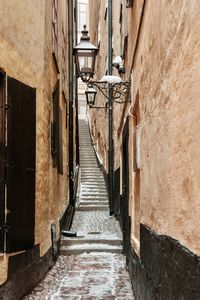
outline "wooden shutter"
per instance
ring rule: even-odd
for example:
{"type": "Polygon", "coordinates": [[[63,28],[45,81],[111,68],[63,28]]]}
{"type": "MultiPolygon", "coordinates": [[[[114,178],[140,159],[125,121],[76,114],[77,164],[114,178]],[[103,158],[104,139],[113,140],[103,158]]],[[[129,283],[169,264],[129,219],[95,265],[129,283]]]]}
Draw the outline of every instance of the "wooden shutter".
{"type": "Polygon", "coordinates": [[[59,143],[59,122],[58,124],[59,116],[59,92],[60,94],[59,87],[59,80],[58,80],[55,86],[53,94],[53,129],[52,134],[53,132],[53,139],[52,137],[53,142],[52,153],[53,163],[53,167],[55,167],[58,165],[58,161],[59,143]]]}
{"type": "Polygon", "coordinates": [[[59,121],[58,119],[59,125],[59,144],[58,151],[59,149],[58,155],[59,153],[58,160],[58,170],[60,174],[63,174],[63,150],[62,135],[62,111],[59,106],[59,121]]]}
{"type": "Polygon", "coordinates": [[[54,135],[53,138],[53,145],[54,145],[52,153],[53,162],[53,166],[58,168],[59,173],[62,174],[63,174],[63,160],[62,141],[62,112],[59,105],[60,88],[60,84],[59,80],[58,80],[54,89],[53,96],[53,127],[54,129],[52,130],[54,135]]]}
{"type": "Polygon", "coordinates": [[[4,236],[5,230],[4,232],[5,214],[5,175],[4,171],[5,167],[5,78],[4,74],[0,72],[0,252],[4,252],[4,236]]]}
{"type": "Polygon", "coordinates": [[[8,78],[8,102],[9,106],[8,113],[8,138],[9,168],[8,170],[9,180],[7,184],[7,222],[9,226],[7,236],[7,252],[11,252],[23,250],[34,247],[35,208],[35,168],[36,118],[36,90],[12,78],[8,78]]]}

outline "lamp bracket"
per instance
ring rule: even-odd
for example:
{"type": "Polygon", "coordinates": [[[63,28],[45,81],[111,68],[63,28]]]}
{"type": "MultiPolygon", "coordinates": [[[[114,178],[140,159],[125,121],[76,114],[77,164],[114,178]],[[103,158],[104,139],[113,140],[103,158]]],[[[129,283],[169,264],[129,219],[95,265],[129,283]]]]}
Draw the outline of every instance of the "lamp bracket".
{"type": "Polygon", "coordinates": [[[112,89],[112,100],[115,102],[121,104],[130,101],[130,81],[122,81],[118,83],[109,83],[106,81],[91,81],[90,79],[89,84],[90,84],[94,86],[102,93],[105,98],[109,100],[109,90],[112,89]]]}

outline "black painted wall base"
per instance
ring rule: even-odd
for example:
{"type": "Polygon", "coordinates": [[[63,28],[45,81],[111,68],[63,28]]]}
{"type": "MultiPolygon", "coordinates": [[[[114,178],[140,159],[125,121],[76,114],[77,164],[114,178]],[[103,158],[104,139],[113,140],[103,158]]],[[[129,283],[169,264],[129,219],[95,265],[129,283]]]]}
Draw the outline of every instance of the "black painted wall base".
{"type": "Polygon", "coordinates": [[[9,258],[8,273],[8,279],[6,283],[0,286],[0,299],[5,300],[19,300],[34,288],[43,278],[49,269],[53,266],[54,262],[53,254],[51,249],[42,257],[40,257],[39,252],[39,246],[35,246],[34,248],[25,252],[9,258]]]}
{"type": "Polygon", "coordinates": [[[159,299],[166,300],[200,300],[200,258],[183,246],[176,240],[168,236],[157,234],[141,223],[140,238],[140,250],[141,258],[139,258],[131,247],[129,249],[127,255],[127,263],[130,274],[136,300],[155,300],[159,299]]]}

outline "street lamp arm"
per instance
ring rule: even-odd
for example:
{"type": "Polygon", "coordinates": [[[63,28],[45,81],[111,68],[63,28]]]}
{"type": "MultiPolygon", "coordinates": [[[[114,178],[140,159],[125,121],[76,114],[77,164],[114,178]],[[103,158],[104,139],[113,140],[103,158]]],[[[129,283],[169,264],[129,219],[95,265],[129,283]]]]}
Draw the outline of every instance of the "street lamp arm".
{"type": "Polygon", "coordinates": [[[105,81],[94,81],[90,80],[90,84],[94,86],[102,93],[105,98],[109,100],[109,89],[112,89],[112,100],[117,103],[124,103],[128,101],[129,100],[130,92],[130,81],[122,81],[118,83],[109,83],[105,81]],[[117,101],[118,99],[122,99],[122,101],[117,101]]]}

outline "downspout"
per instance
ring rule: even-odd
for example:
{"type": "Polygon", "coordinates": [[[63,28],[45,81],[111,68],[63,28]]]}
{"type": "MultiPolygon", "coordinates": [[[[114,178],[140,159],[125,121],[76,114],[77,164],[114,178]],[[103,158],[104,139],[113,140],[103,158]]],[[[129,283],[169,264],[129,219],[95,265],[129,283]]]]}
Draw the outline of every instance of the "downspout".
{"type": "MultiPolygon", "coordinates": [[[[76,74],[76,71],[75,73],[75,100],[76,118],[76,164],[79,165],[79,130],[78,113],[78,82],[76,74]]],[[[75,43],[77,46],[78,42],[78,0],[75,0],[75,43]]]]}
{"type": "Polygon", "coordinates": [[[69,83],[69,204],[73,206],[74,206],[73,196],[74,192],[73,183],[74,170],[73,166],[74,156],[74,149],[73,144],[74,144],[73,140],[74,132],[73,128],[74,124],[73,120],[74,116],[73,107],[74,94],[73,83],[74,74],[73,65],[73,14],[74,10],[73,6],[73,2],[72,0],[68,0],[68,46],[69,44],[68,51],[68,63],[69,83]]]}
{"type": "MultiPolygon", "coordinates": [[[[108,168],[109,174],[108,172],[109,180],[109,201],[110,214],[111,216],[114,212],[113,193],[113,181],[114,175],[113,177],[114,171],[114,151],[113,130],[113,110],[112,91],[112,87],[113,86],[109,85],[109,124],[108,129],[109,143],[108,162],[109,162],[108,168]]],[[[108,0],[108,75],[112,75],[112,0],[108,0]]]]}

